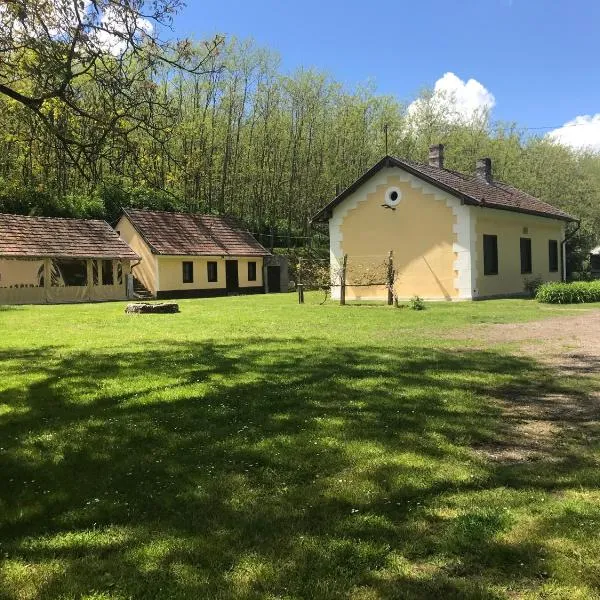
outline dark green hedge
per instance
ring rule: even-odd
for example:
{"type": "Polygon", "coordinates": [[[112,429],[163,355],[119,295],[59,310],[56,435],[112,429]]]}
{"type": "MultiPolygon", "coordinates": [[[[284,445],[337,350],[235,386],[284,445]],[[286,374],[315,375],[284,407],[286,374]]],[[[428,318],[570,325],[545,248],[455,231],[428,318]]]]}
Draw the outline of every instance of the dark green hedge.
{"type": "Polygon", "coordinates": [[[569,283],[545,283],[538,288],[536,295],[536,299],[540,302],[554,304],[570,304],[581,303],[600,302],[600,280],[596,281],[584,281],[569,283]]]}

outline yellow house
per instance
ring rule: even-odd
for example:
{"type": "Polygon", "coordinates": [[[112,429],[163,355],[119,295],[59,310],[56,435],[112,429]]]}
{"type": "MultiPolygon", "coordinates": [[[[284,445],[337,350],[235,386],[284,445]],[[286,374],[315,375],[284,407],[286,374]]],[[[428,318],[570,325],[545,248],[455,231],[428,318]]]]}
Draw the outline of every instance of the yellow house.
{"type": "Polygon", "coordinates": [[[116,227],[118,233],[143,259],[133,270],[134,277],[156,298],[169,298],[201,297],[240,294],[264,293],[263,272],[263,262],[271,254],[233,219],[227,217],[131,209],[125,209],[116,227]]]}
{"type": "Polygon", "coordinates": [[[30,304],[118,300],[127,299],[127,281],[132,263],[139,262],[139,257],[115,232],[107,222],[96,220],[50,218],[0,214],[0,304],[30,304]]]}
{"type": "Polygon", "coordinates": [[[490,158],[477,160],[476,174],[472,176],[445,169],[443,145],[431,146],[428,164],[386,156],[314,216],[313,221],[329,221],[332,297],[340,296],[339,274],[342,269],[343,256],[347,256],[346,279],[346,297],[352,299],[379,299],[387,296],[386,267],[391,252],[396,296],[403,299],[417,295],[429,300],[467,300],[523,294],[526,280],[559,281],[564,267],[564,243],[567,224],[576,220],[559,209],[520,190],[493,180],[490,158]]]}

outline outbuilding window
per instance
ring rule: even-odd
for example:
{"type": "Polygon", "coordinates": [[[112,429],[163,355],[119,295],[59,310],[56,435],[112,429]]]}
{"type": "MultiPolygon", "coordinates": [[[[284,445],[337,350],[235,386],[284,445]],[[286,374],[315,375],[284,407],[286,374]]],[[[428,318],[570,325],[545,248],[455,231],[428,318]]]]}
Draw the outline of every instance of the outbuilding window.
{"type": "Polygon", "coordinates": [[[497,235],[483,235],[483,246],[484,268],[484,275],[498,275],[498,252],[497,235]]]}
{"type": "Polygon", "coordinates": [[[182,261],[182,267],[183,283],[193,283],[194,278],[193,275],[193,261],[182,261]]]}
{"type": "Polygon", "coordinates": [[[51,270],[51,285],[55,287],[82,287],[87,285],[87,260],[75,259],[53,259],[51,270]]]}
{"type": "Polygon", "coordinates": [[[114,281],[113,268],[113,260],[102,260],[102,285],[113,285],[114,281]]]}
{"type": "Polygon", "coordinates": [[[252,262],[248,262],[248,281],[256,281],[257,277],[257,265],[255,261],[250,261],[252,262]]]}
{"type": "Polygon", "coordinates": [[[558,240],[549,240],[549,272],[557,272],[559,267],[558,240]]]}
{"type": "Polygon", "coordinates": [[[520,238],[520,249],[521,271],[522,274],[528,274],[532,273],[532,255],[531,238],[520,238]]]}
{"type": "Polygon", "coordinates": [[[217,282],[218,280],[218,275],[217,262],[213,261],[208,261],[207,264],[207,276],[208,282],[217,282]]]}

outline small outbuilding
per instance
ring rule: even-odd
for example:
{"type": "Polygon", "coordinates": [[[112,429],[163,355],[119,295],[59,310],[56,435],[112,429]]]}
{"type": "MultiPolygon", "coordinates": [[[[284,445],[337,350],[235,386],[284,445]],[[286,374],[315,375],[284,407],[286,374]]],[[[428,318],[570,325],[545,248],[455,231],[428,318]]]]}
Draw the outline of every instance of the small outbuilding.
{"type": "Polygon", "coordinates": [[[125,209],[116,227],[118,233],[143,260],[133,271],[134,276],[155,298],[183,298],[265,293],[265,258],[272,256],[240,223],[230,217],[198,214],[129,209],[125,209]]]}
{"type": "Polygon", "coordinates": [[[287,292],[289,287],[289,263],[286,256],[274,254],[264,258],[264,267],[265,293],[274,293],[287,292]]]}
{"type": "Polygon", "coordinates": [[[131,264],[139,261],[139,257],[105,221],[76,219],[36,217],[5,214],[0,214],[0,304],[30,304],[120,300],[127,299],[127,277],[131,270],[131,264]]]}

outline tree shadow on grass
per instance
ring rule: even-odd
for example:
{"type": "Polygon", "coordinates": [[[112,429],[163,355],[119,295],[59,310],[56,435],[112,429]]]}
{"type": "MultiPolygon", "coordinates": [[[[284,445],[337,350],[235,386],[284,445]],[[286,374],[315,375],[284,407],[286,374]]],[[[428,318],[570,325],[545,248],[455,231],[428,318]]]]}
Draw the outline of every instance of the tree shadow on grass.
{"type": "Polygon", "coordinates": [[[320,346],[322,340],[248,340],[243,347],[227,342],[165,344],[106,354],[68,353],[58,347],[0,353],[0,373],[10,382],[0,394],[0,402],[14,409],[0,420],[1,536],[5,562],[3,587],[8,598],[18,598],[20,565],[38,565],[34,597],[78,596],[95,592],[117,597],[151,598],[303,598],[390,597],[495,597],[490,586],[531,586],[545,571],[543,541],[508,541],[501,536],[514,525],[499,506],[470,506],[469,498],[501,488],[555,490],[599,486],[594,460],[571,444],[559,445],[549,459],[508,465],[486,461],[471,449],[501,439],[504,443],[523,444],[515,419],[505,418],[493,397],[540,398],[552,393],[582,394],[531,360],[493,352],[452,352],[419,347],[391,352],[376,347],[320,346]],[[27,376],[14,377],[14,362],[28,365],[27,376]],[[451,504],[457,496],[466,500],[453,510],[451,504]]]}

